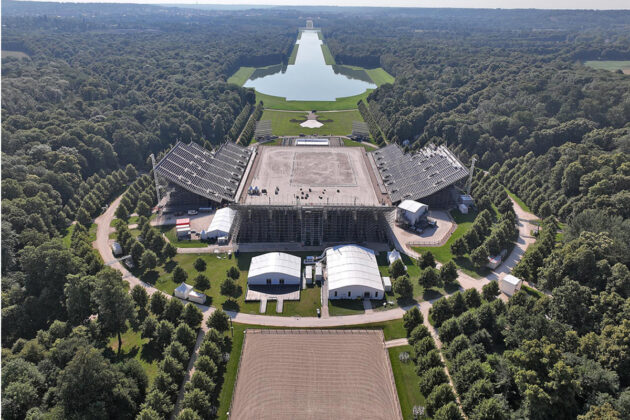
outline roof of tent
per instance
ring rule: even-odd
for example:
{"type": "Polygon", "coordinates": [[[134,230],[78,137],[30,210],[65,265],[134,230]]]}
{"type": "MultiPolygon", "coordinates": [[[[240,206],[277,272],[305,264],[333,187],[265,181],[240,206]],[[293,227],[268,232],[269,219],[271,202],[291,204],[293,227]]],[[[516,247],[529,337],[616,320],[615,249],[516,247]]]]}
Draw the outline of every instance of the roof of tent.
{"type": "Polygon", "coordinates": [[[515,286],[517,286],[522,280],[512,275],[508,274],[509,275],[505,275],[502,280],[511,284],[515,286]]]}
{"type": "Polygon", "coordinates": [[[192,289],[193,291],[193,286],[189,285],[185,283],[181,283],[175,290],[177,292],[182,293],[184,294],[190,292],[192,289]]]}
{"type": "Polygon", "coordinates": [[[236,211],[228,207],[217,210],[211,222],[207,232],[218,231],[229,233],[231,229],[232,224],[236,214],[236,211]]]}
{"type": "Polygon", "coordinates": [[[374,289],[383,290],[383,286],[374,251],[357,245],[342,245],[327,249],[326,253],[327,275],[329,290],[350,286],[360,286],[369,287],[374,289]]]}
{"type": "Polygon", "coordinates": [[[252,257],[248,275],[248,277],[254,277],[259,275],[263,275],[267,273],[279,273],[299,278],[301,277],[301,261],[300,257],[294,256],[289,254],[277,252],[274,252],[252,257]]]}
{"type": "Polygon", "coordinates": [[[408,211],[412,213],[415,213],[423,209],[429,208],[428,207],[428,206],[422,203],[416,201],[410,200],[404,200],[397,206],[400,208],[406,211],[408,211]]]}

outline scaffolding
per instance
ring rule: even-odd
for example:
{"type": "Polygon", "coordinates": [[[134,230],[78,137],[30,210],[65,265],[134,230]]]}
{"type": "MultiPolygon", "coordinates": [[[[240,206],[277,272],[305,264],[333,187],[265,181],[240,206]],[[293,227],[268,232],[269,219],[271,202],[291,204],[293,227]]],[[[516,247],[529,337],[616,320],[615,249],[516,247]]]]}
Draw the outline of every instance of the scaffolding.
{"type": "Polygon", "coordinates": [[[320,207],[308,206],[264,205],[244,205],[239,204],[230,206],[237,211],[233,235],[239,243],[275,242],[294,242],[306,246],[320,246],[338,243],[387,242],[387,226],[390,222],[390,213],[395,212],[395,207],[385,206],[324,206],[320,207]]]}

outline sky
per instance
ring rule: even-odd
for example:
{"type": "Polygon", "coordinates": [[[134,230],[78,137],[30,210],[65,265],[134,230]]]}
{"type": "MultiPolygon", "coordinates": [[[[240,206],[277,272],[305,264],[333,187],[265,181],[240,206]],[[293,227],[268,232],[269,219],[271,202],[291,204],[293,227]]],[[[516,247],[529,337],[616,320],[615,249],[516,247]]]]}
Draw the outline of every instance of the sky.
{"type": "Polygon", "coordinates": [[[316,6],[363,6],[382,7],[386,6],[395,7],[435,7],[458,8],[502,8],[506,9],[523,8],[556,9],[630,9],[630,0],[203,0],[199,1],[191,0],[69,0],[75,2],[137,3],[150,4],[166,3],[171,4],[203,4],[240,5],[280,5],[303,6],[311,5],[316,6]]]}

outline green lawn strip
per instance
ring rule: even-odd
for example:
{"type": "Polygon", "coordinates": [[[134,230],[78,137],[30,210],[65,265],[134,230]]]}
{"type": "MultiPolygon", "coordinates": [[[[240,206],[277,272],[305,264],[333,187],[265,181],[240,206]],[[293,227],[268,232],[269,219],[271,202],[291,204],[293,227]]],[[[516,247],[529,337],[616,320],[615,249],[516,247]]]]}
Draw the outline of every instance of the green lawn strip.
{"type": "Polygon", "coordinates": [[[161,354],[150,346],[148,338],[142,338],[140,332],[129,328],[122,336],[123,345],[120,354],[116,355],[118,348],[118,338],[115,336],[110,339],[106,351],[108,356],[114,361],[118,361],[123,362],[128,359],[133,358],[139,361],[143,368],[149,379],[149,384],[152,383],[158,372],[158,364],[161,354]]]}
{"type": "MultiPolygon", "coordinates": [[[[256,325],[233,323],[234,332],[232,350],[230,354],[230,359],[227,364],[223,379],[223,384],[219,399],[220,406],[218,412],[218,418],[225,419],[229,410],[236,380],[238,367],[242,351],[244,336],[243,332],[247,329],[291,329],[284,327],[273,327],[256,325]]],[[[402,324],[402,320],[398,319],[391,321],[376,323],[339,327],[323,328],[326,329],[382,329],[386,340],[406,337],[406,333],[402,324]]]]}
{"type": "Polygon", "coordinates": [[[418,391],[419,378],[415,372],[415,365],[410,358],[406,363],[400,362],[399,355],[404,352],[411,354],[414,352],[412,346],[406,346],[394,347],[388,349],[391,364],[403,417],[406,420],[413,420],[413,407],[417,405],[421,406],[425,406],[425,397],[418,391]]]}
{"type": "Polygon", "coordinates": [[[348,135],[352,133],[352,121],[364,121],[357,110],[334,112],[317,112],[319,119],[324,125],[319,128],[306,128],[299,125],[306,120],[306,113],[289,112],[272,110],[266,109],[263,113],[261,120],[271,120],[272,129],[272,133],[277,136],[297,136],[301,134],[312,135],[348,135]],[[325,121],[333,120],[329,122],[325,121]]]}
{"type": "Polygon", "coordinates": [[[343,139],[344,145],[344,146],[351,147],[362,147],[368,151],[374,151],[378,149],[378,147],[373,147],[369,144],[365,142],[359,142],[349,139],[345,138],[343,139]]]}
{"type": "Polygon", "coordinates": [[[456,259],[452,253],[450,247],[453,242],[463,236],[470,229],[477,214],[476,212],[471,212],[468,214],[462,214],[458,211],[452,211],[451,214],[457,224],[457,227],[445,244],[439,247],[412,247],[415,251],[421,254],[430,251],[435,256],[436,260],[442,263],[445,263],[452,259],[456,259]]]}
{"type": "Polygon", "coordinates": [[[544,293],[541,292],[533,288],[523,285],[522,288],[526,293],[536,298],[539,298],[544,296],[544,293]]]}
{"type": "Polygon", "coordinates": [[[317,286],[307,286],[306,289],[301,290],[300,295],[300,301],[284,301],[283,306],[283,312],[279,314],[276,311],[276,301],[269,301],[267,304],[267,313],[269,313],[269,306],[272,306],[272,315],[293,316],[300,316],[309,317],[316,316],[316,309],[321,307],[321,288],[317,286]]]}
{"type": "Polygon", "coordinates": [[[364,69],[368,75],[377,86],[380,86],[387,83],[393,84],[395,79],[395,78],[383,69],[379,67],[375,69],[364,69]]]}
{"type": "Polygon", "coordinates": [[[322,44],[321,46],[322,52],[324,56],[326,66],[327,65],[332,65],[336,64],[335,60],[326,44],[322,44]]]}
{"type": "Polygon", "coordinates": [[[294,65],[295,63],[296,58],[299,46],[300,45],[296,43],[293,47],[292,52],[288,60],[288,65],[294,65]]]}
{"type": "Polygon", "coordinates": [[[227,83],[236,84],[234,85],[243,86],[250,77],[256,68],[254,67],[240,67],[232,76],[228,78],[227,83]]]}
{"type": "Polygon", "coordinates": [[[515,194],[504,187],[505,190],[509,197],[511,197],[523,210],[527,212],[532,213],[530,208],[515,194]]]}
{"type": "Polygon", "coordinates": [[[336,299],[334,300],[329,300],[328,304],[329,312],[329,316],[336,316],[355,315],[364,313],[364,308],[363,303],[361,299],[336,299]]]}
{"type": "Polygon", "coordinates": [[[368,89],[364,93],[357,95],[348,97],[340,98],[334,101],[287,101],[286,98],[268,95],[256,91],[256,97],[257,101],[263,101],[264,105],[266,109],[285,110],[294,110],[305,111],[316,110],[320,111],[357,109],[357,102],[362,99],[366,99],[373,89],[368,89]]]}
{"type": "Polygon", "coordinates": [[[208,244],[199,240],[179,240],[176,235],[176,226],[164,226],[160,229],[172,245],[179,248],[207,248],[208,244]]]}
{"type": "Polygon", "coordinates": [[[71,244],[71,238],[75,228],[75,227],[74,223],[66,228],[66,232],[64,236],[62,237],[62,241],[63,245],[67,248],[70,248],[71,244]]]}
{"type": "Polygon", "coordinates": [[[612,71],[630,69],[630,61],[616,60],[590,60],[585,62],[584,61],[584,65],[595,69],[600,69],[612,71]]]}

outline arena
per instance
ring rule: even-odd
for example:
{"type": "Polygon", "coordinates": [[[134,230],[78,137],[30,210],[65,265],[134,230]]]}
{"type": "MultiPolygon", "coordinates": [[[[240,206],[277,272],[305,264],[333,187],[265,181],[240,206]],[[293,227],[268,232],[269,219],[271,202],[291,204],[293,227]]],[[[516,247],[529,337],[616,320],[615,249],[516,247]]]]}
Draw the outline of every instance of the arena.
{"type": "Polygon", "coordinates": [[[381,330],[247,330],[231,407],[230,418],[235,420],[248,419],[339,419],[402,419],[401,411],[390,363],[381,330]]]}
{"type": "Polygon", "coordinates": [[[368,156],[363,148],[349,147],[319,147],[315,146],[291,147],[260,147],[253,166],[241,194],[240,203],[254,205],[298,205],[360,205],[371,206],[388,204],[387,195],[380,192],[373,172],[369,167],[368,156]],[[260,194],[249,194],[251,188],[257,187],[260,194]]]}

